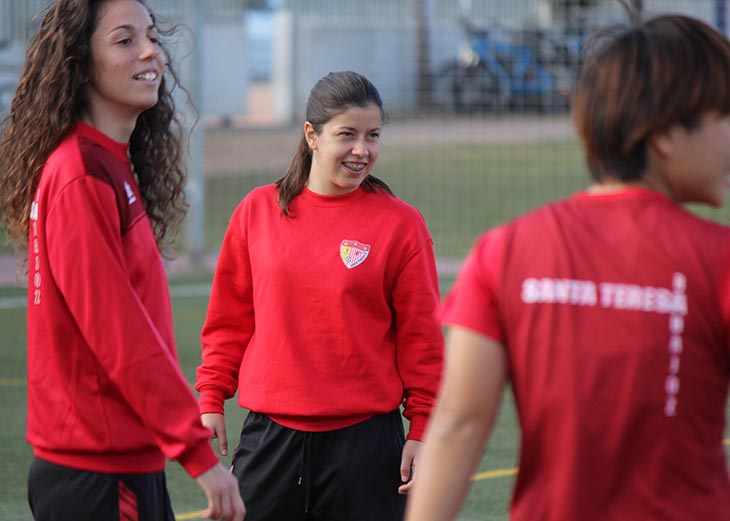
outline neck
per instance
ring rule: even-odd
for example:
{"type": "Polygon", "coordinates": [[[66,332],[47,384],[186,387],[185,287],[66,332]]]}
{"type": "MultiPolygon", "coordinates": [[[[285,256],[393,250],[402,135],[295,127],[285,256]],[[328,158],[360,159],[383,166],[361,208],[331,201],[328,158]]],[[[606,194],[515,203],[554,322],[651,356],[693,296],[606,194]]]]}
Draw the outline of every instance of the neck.
{"type": "Polygon", "coordinates": [[[588,193],[601,194],[616,192],[632,188],[642,188],[660,193],[670,198],[674,199],[670,185],[663,179],[665,178],[648,170],[638,179],[628,181],[624,181],[614,177],[606,177],[591,184],[587,190],[588,193]]]}
{"type": "Polygon", "coordinates": [[[132,119],[128,119],[104,117],[88,112],[82,116],[81,120],[85,123],[95,128],[115,141],[122,143],[129,143],[131,136],[136,124],[136,117],[132,119]]]}

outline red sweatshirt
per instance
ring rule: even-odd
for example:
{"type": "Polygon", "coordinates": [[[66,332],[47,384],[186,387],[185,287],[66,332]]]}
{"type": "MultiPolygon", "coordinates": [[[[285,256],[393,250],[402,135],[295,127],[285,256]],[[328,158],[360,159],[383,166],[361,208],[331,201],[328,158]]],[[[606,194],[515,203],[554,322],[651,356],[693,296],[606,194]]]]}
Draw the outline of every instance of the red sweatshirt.
{"type": "Polygon", "coordinates": [[[78,123],[47,161],[32,205],[29,250],[28,362],[28,415],[27,438],[36,456],[60,465],[98,472],[147,473],[164,470],[165,457],[178,460],[193,478],[218,463],[209,443],[210,432],[201,424],[195,398],[179,368],[173,336],[172,317],[166,276],[149,220],[127,158],[127,146],[113,141],[88,125],[78,123]]]}
{"type": "Polygon", "coordinates": [[[404,415],[411,421],[409,439],[420,440],[438,386],[442,368],[443,338],[438,315],[439,295],[432,241],[419,211],[385,192],[369,193],[361,189],[341,197],[320,196],[306,189],[290,205],[291,217],[284,217],[279,209],[274,185],[254,189],[233,213],[222,247],[202,337],[204,361],[198,370],[196,387],[201,393],[201,412],[223,413],[223,402],[237,391],[240,406],[267,415],[282,425],[308,432],[339,429],[398,408],[405,398],[404,415]]]}

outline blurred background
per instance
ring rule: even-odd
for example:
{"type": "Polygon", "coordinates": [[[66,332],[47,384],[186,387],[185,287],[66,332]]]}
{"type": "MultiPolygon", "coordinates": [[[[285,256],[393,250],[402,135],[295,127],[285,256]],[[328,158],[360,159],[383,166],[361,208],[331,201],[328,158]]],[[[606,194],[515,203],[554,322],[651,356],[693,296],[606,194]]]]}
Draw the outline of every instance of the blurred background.
{"type": "MultiPolygon", "coordinates": [[[[327,72],[348,69],[364,73],[379,89],[391,119],[382,132],[383,149],[374,173],[389,183],[398,196],[418,207],[427,219],[441,267],[458,265],[479,232],[545,202],[584,188],[588,179],[570,121],[570,92],[582,59],[581,51],[588,35],[599,26],[625,22],[640,12],[644,16],[665,12],[681,12],[702,18],[725,34],[728,20],[726,0],[363,0],[149,0],[162,27],[180,26],[168,44],[198,111],[198,123],[193,128],[190,149],[189,213],[177,244],[177,260],[170,264],[170,270],[212,270],[230,213],[252,187],[278,180],[288,165],[300,134],[309,90],[327,72]]],[[[26,40],[40,21],[33,17],[48,1],[38,0],[0,0],[0,114],[6,116],[24,56],[26,40]]],[[[723,211],[710,211],[709,217],[723,219],[723,211]]],[[[5,257],[12,252],[3,244],[5,257]]]]}

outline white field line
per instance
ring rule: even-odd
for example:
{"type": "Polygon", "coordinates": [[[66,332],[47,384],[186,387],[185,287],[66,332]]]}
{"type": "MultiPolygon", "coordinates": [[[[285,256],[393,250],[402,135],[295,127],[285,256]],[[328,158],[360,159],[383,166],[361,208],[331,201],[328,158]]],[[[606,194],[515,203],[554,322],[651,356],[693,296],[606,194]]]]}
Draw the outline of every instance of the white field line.
{"type": "MultiPolygon", "coordinates": [[[[185,298],[206,297],[210,295],[211,285],[208,283],[173,285],[170,288],[171,297],[176,298],[185,298]]],[[[0,297],[0,310],[5,309],[18,309],[27,307],[27,295],[20,296],[0,297]]]]}

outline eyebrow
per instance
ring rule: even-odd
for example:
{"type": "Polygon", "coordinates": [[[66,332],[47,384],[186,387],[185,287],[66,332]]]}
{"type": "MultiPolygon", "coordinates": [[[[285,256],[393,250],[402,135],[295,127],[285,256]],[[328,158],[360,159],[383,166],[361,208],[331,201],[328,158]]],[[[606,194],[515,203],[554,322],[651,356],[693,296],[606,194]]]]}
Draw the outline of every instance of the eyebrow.
{"type": "MultiPolygon", "coordinates": [[[[348,130],[357,131],[358,129],[354,127],[344,126],[338,127],[339,130],[348,130]]],[[[374,128],[367,130],[370,132],[377,130],[382,130],[382,127],[374,127],[374,128]]]]}
{"type": "MultiPolygon", "coordinates": [[[[121,30],[126,30],[131,31],[133,32],[135,28],[133,25],[125,24],[126,25],[121,25],[114,28],[110,30],[108,34],[110,34],[116,31],[121,30]]],[[[147,28],[147,31],[154,30],[152,29],[156,30],[157,26],[153,23],[154,24],[150,24],[147,28]]]]}

